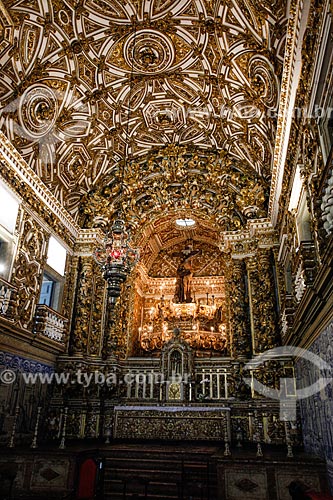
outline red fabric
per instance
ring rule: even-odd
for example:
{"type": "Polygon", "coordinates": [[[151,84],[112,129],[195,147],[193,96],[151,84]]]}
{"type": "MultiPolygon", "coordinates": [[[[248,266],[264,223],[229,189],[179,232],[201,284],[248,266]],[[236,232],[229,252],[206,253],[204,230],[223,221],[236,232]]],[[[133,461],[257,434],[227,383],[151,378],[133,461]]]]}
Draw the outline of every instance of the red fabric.
{"type": "Polygon", "coordinates": [[[308,498],[312,499],[313,500],[333,500],[333,498],[331,495],[323,493],[309,492],[306,493],[306,494],[308,498]]]}
{"type": "Polygon", "coordinates": [[[96,462],[92,459],[87,459],[82,463],[80,468],[78,489],[77,493],[76,500],[91,500],[94,498],[97,467],[96,462]]]}

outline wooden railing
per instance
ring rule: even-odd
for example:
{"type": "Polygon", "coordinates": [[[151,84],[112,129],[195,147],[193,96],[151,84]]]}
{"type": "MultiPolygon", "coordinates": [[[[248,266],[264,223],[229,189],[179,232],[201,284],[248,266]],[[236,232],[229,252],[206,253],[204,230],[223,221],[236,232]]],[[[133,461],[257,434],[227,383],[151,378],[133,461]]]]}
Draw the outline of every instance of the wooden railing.
{"type": "Polygon", "coordinates": [[[320,184],[320,192],[322,193],[321,208],[321,216],[323,223],[323,227],[328,235],[333,234],[333,146],[332,146],[320,184]]]}
{"type": "Polygon", "coordinates": [[[66,341],[66,325],[68,321],[67,319],[56,311],[43,304],[39,304],[36,308],[35,318],[34,333],[38,335],[44,336],[50,339],[63,345],[65,345],[66,341]]]}
{"type": "Polygon", "coordinates": [[[297,257],[295,263],[295,296],[298,303],[301,299],[307,287],[312,285],[317,271],[316,264],[316,257],[314,243],[311,241],[301,241],[297,254],[297,257]]]}
{"type": "Polygon", "coordinates": [[[293,297],[294,296],[287,294],[284,299],[284,302],[281,309],[281,331],[282,337],[283,339],[287,337],[291,330],[293,323],[294,319],[295,307],[295,301],[293,297]]]}

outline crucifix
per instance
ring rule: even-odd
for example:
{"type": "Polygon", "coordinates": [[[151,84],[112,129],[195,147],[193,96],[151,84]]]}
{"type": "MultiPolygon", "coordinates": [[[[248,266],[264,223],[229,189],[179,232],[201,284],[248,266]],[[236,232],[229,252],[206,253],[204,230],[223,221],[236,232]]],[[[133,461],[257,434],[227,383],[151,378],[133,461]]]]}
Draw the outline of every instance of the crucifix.
{"type": "Polygon", "coordinates": [[[185,249],[180,252],[176,252],[172,254],[172,257],[180,257],[180,262],[177,269],[177,275],[176,288],[174,298],[174,303],[189,303],[193,301],[192,293],[192,276],[193,278],[191,261],[193,256],[201,254],[201,250],[193,250],[193,244],[191,240],[188,240],[185,249]]]}

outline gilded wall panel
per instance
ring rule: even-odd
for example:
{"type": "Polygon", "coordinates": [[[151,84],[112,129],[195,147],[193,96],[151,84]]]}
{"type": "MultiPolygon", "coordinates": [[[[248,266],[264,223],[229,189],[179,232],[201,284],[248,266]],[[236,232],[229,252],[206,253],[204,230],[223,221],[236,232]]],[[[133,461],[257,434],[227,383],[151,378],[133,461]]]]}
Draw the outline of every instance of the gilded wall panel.
{"type": "Polygon", "coordinates": [[[17,302],[18,322],[21,327],[28,329],[32,329],[35,309],[39,297],[43,272],[46,261],[48,240],[50,235],[45,229],[41,228],[37,221],[31,217],[31,215],[25,212],[21,223],[20,232],[20,236],[18,244],[18,250],[14,264],[11,281],[14,285],[18,287],[17,302]]]}
{"type": "Polygon", "coordinates": [[[91,311],[91,328],[89,334],[87,353],[93,356],[97,356],[101,354],[102,342],[104,328],[105,314],[106,286],[105,280],[103,278],[99,268],[95,262],[94,267],[93,287],[92,291],[93,295],[93,301],[91,311]]]}
{"type": "Polygon", "coordinates": [[[83,354],[87,352],[89,334],[91,327],[91,319],[93,303],[93,269],[94,265],[92,257],[80,257],[78,267],[78,275],[76,303],[74,310],[74,315],[75,321],[73,328],[74,333],[73,338],[74,351],[78,354],[83,354]]]}
{"type": "Polygon", "coordinates": [[[246,281],[246,270],[244,260],[230,258],[226,266],[228,279],[227,280],[226,290],[229,304],[230,324],[230,329],[232,334],[231,347],[231,352],[234,357],[245,356],[251,356],[251,340],[249,326],[249,318],[248,301],[246,281]]]}
{"type": "Polygon", "coordinates": [[[71,331],[71,347],[75,353],[96,356],[101,355],[102,342],[105,318],[105,282],[99,268],[90,255],[72,258],[73,267],[70,272],[70,281],[72,282],[67,285],[65,306],[68,313],[73,308],[71,331]]]}
{"type": "Polygon", "coordinates": [[[279,345],[279,332],[277,320],[277,309],[275,289],[275,281],[273,273],[273,266],[272,253],[271,249],[259,249],[256,255],[246,259],[249,283],[251,319],[253,343],[253,352],[258,353],[263,352],[279,345]]]}

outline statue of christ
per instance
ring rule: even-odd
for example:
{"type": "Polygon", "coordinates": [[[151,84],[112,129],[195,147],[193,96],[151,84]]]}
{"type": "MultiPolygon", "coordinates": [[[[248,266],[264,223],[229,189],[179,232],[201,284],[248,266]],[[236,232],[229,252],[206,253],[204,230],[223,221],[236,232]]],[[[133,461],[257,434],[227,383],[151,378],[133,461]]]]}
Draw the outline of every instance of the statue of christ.
{"type": "Polygon", "coordinates": [[[191,261],[193,256],[196,255],[201,254],[201,250],[193,250],[193,246],[192,243],[188,242],[184,250],[180,252],[173,253],[172,256],[175,257],[180,257],[180,262],[177,269],[177,277],[175,294],[173,299],[174,303],[189,303],[193,301],[192,292],[192,276],[193,278],[191,261]]]}

